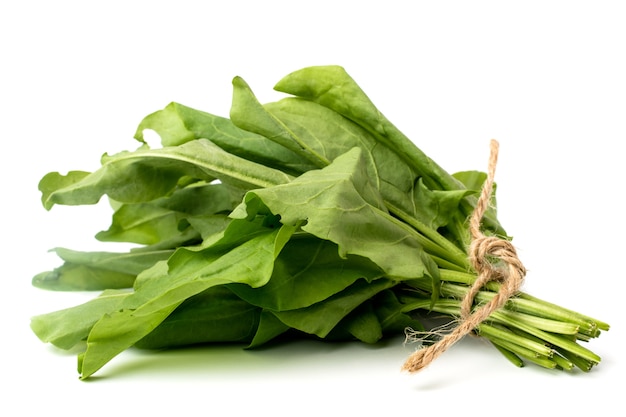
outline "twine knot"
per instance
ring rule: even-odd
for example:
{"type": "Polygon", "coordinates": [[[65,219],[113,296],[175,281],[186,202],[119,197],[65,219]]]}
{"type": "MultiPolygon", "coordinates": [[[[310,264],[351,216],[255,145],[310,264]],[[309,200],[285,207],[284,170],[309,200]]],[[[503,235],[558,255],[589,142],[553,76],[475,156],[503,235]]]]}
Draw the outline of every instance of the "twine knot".
{"type": "Polygon", "coordinates": [[[499,294],[505,294],[507,299],[514,295],[518,292],[526,273],[526,269],[519,259],[515,248],[510,241],[493,236],[488,236],[480,235],[472,241],[469,251],[470,255],[469,259],[473,267],[477,273],[477,278],[462,301],[461,306],[461,319],[467,319],[470,315],[474,299],[482,287],[489,281],[499,281],[501,284],[499,294]]]}
{"type": "Polygon", "coordinates": [[[498,147],[498,142],[492,139],[488,173],[475,208],[470,219],[470,232],[472,239],[469,250],[469,259],[477,274],[477,278],[463,299],[461,305],[461,321],[457,327],[434,344],[416,351],[407,359],[402,369],[411,372],[416,372],[426,367],[440,355],[464,336],[470,333],[493,312],[505,305],[507,301],[519,291],[526,273],[526,269],[517,256],[516,250],[510,241],[493,236],[485,236],[480,229],[481,220],[490,202],[497,161],[498,147]],[[491,280],[498,280],[501,284],[499,290],[489,302],[472,311],[475,297],[484,285],[491,280]]]}

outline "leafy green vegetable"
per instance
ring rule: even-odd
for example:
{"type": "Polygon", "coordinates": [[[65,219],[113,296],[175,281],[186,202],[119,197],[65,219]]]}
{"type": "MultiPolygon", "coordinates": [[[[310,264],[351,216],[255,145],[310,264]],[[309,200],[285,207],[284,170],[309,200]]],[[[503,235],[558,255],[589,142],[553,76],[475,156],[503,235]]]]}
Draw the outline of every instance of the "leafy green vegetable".
{"type": "MultiPolygon", "coordinates": [[[[425,317],[432,311],[454,320],[460,313],[460,301],[477,277],[468,260],[469,233],[467,224],[486,175],[478,170],[451,174],[440,167],[384,117],[345,70],[338,66],[308,67],[283,77],[275,89],[291,95],[273,103],[261,104],[242,77],[234,77],[230,118],[219,117],[174,102],[142,119],[134,136],[141,144],[136,150],[103,156],[100,169],[90,172],[49,173],[40,180],[43,206],[48,210],[57,204],[74,205],[95,204],[105,195],[114,209],[110,228],[95,234],[100,241],[129,242],[138,246],[125,253],[76,251],[63,248],[54,249],[64,264],[32,278],[34,286],[57,290],[101,290],[100,295],[81,305],[32,317],[31,328],[41,340],[63,349],[79,349],[80,378],[88,378],[128,348],[157,349],[203,343],[238,342],[250,350],[282,337],[310,337],[325,340],[356,339],[370,344],[408,329],[427,330],[425,317]],[[152,129],[160,135],[163,147],[153,150],[143,140],[143,130],[152,129]]],[[[474,329],[517,367],[527,361],[549,368],[590,370],[601,358],[577,342],[593,339],[610,328],[606,323],[522,293],[474,329]]],[[[496,217],[495,196],[483,220],[484,234],[510,239],[496,217]]],[[[489,283],[475,297],[476,305],[489,301],[498,289],[498,283],[489,283]]]]}

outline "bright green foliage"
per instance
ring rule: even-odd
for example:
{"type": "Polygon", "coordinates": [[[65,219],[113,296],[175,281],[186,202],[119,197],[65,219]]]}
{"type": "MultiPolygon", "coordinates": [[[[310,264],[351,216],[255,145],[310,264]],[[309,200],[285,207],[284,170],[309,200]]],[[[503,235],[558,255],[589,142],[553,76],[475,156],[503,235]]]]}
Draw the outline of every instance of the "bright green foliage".
{"type": "MultiPolygon", "coordinates": [[[[71,171],[66,175],[49,173],[39,182],[43,206],[93,204],[108,196],[114,210],[110,228],[95,234],[100,241],[129,242],[139,246],[125,253],[76,251],[60,248],[54,249],[65,263],[55,270],[36,275],[33,285],[52,290],[99,290],[101,294],[85,304],[34,317],[30,326],[40,339],[66,350],[80,346],[79,373],[86,379],[127,348],[157,349],[203,343],[236,342],[251,349],[279,338],[310,337],[326,340],[358,340],[374,344],[387,335],[400,334],[408,327],[423,330],[422,313],[433,311],[454,319],[459,313],[459,302],[475,278],[467,258],[468,237],[467,222],[486,174],[476,171],[449,175],[385,118],[341,66],[309,67],[288,75],[275,88],[292,96],[262,105],[242,77],[234,77],[230,118],[222,118],[174,102],[142,119],[134,138],[142,143],[136,150],[103,156],[101,167],[93,172],[71,171]],[[153,150],[143,140],[143,130],[151,129],[160,135],[163,147],[153,150]]],[[[520,367],[525,360],[550,368],[588,370],[601,359],[576,341],[597,337],[607,324],[521,293],[477,328],[476,333],[490,340],[504,356],[520,367]]],[[[495,198],[483,221],[484,233],[509,239],[496,217],[495,198]]],[[[490,300],[499,285],[490,283],[476,298],[476,304],[490,300]]]]}

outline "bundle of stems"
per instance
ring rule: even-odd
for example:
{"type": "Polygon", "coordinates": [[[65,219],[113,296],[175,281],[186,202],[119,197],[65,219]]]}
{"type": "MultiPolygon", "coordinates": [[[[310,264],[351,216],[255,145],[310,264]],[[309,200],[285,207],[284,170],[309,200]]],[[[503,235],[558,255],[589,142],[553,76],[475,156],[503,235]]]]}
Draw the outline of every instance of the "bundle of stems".
{"type": "MultiPolygon", "coordinates": [[[[504,308],[492,313],[488,320],[478,325],[474,333],[488,340],[509,360],[515,365],[521,367],[524,363],[524,359],[546,368],[556,368],[570,371],[575,367],[587,372],[601,361],[599,356],[575,341],[587,342],[609,328],[609,324],[521,292],[516,297],[510,298],[504,308]]],[[[461,300],[465,297],[476,276],[470,273],[446,270],[441,271],[441,298],[432,303],[430,297],[431,282],[427,279],[412,280],[399,294],[407,312],[435,312],[456,318],[460,317],[461,300]]],[[[499,291],[499,284],[494,282],[478,293],[475,299],[478,304],[485,303],[493,298],[495,293],[499,291]]]]}

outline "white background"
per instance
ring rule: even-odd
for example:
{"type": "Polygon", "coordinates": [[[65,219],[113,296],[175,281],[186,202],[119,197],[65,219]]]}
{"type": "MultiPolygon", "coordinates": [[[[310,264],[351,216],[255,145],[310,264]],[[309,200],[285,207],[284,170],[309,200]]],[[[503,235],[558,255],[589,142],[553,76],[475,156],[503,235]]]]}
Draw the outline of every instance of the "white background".
{"type": "Polygon", "coordinates": [[[394,1],[133,1],[85,2],[60,0],[5,2],[0,7],[0,96],[2,252],[1,352],[0,377],[4,383],[0,399],[1,415],[28,415],[36,411],[53,415],[273,415],[493,415],[513,412],[624,415],[623,391],[624,301],[624,141],[626,137],[626,10],[623,2],[600,1],[448,2],[394,1]],[[407,375],[398,370],[412,348],[402,345],[402,337],[375,348],[357,344],[335,345],[300,343],[257,352],[224,347],[158,354],[125,351],[86,383],[77,379],[75,353],[61,353],[39,342],[29,330],[30,316],[77,304],[92,295],[44,292],[30,286],[32,275],[59,265],[47,250],[58,245],[83,250],[103,248],[92,236],[109,225],[110,212],[106,204],[89,207],[55,207],[47,213],[40,204],[37,183],[47,171],[96,170],[101,153],[136,148],[132,134],[142,117],[174,101],[219,115],[228,116],[232,76],[241,75],[264,103],[279,97],[271,88],[284,75],[308,65],[341,64],[363,88],[380,110],[446,170],[485,169],[490,138],[499,139],[501,149],[497,174],[500,219],[510,233],[529,272],[524,289],[529,293],[610,322],[613,328],[588,346],[604,359],[590,374],[549,372],[533,366],[514,368],[489,346],[475,339],[465,339],[419,375],[407,375]]]}

